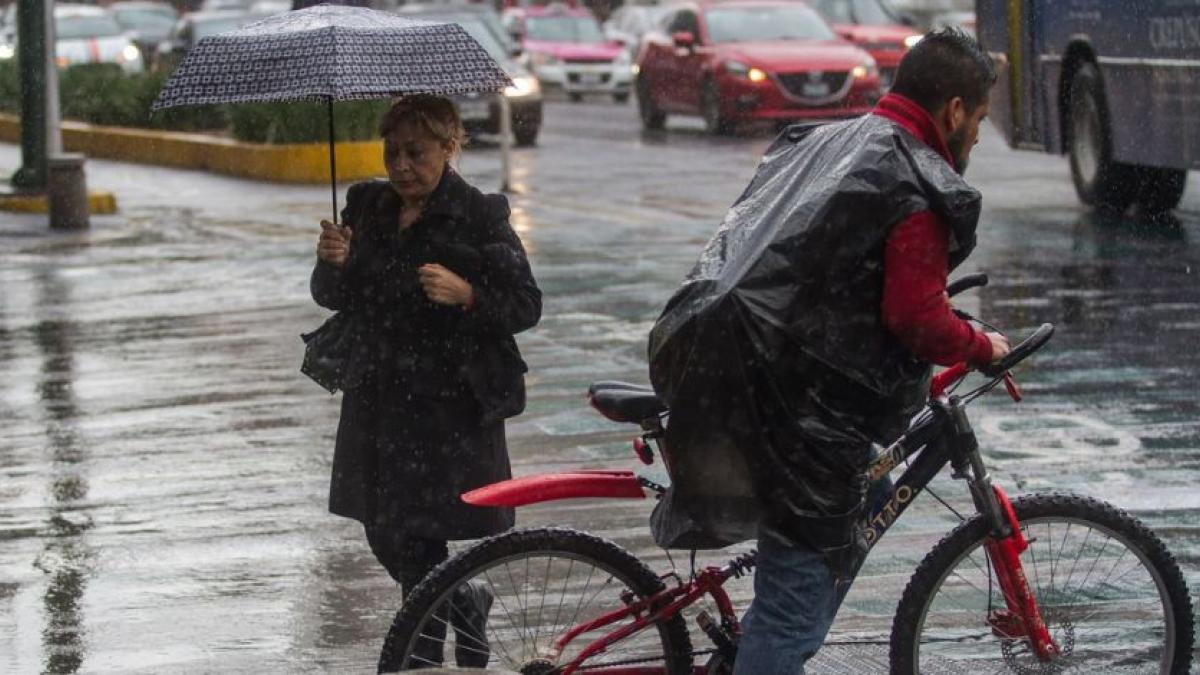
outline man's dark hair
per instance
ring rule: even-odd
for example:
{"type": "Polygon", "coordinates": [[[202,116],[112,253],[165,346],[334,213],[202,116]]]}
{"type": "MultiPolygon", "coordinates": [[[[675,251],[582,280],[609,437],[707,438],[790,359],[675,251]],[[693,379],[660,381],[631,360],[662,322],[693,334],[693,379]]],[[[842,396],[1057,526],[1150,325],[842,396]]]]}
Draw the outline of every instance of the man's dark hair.
{"type": "Polygon", "coordinates": [[[931,113],[939,109],[954,97],[961,97],[969,110],[973,110],[983,103],[997,77],[991,58],[983,51],[976,40],[957,28],[948,28],[927,33],[923,39],[910,49],[900,62],[891,91],[913,101],[931,113]]]}

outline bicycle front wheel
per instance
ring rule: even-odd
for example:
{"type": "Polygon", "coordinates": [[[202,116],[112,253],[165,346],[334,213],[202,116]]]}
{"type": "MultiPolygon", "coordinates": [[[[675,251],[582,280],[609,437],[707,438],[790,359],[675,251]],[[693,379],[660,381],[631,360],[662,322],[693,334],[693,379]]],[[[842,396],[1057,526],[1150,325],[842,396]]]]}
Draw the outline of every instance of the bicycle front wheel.
{"type": "Polygon", "coordinates": [[[1061,655],[1050,661],[1040,661],[1023,638],[1015,637],[1002,622],[988,619],[1007,607],[984,546],[990,528],[981,515],[960,525],[927,555],[909,582],[898,607],[891,638],[892,674],[928,673],[1106,673],[1187,674],[1193,641],[1193,615],[1186,585],[1179,568],[1160,540],[1137,519],[1111,505],[1086,497],[1059,494],[1029,496],[1012,502],[1029,547],[1021,556],[1024,575],[1061,655]]]}
{"type": "MultiPolygon", "coordinates": [[[[438,566],[409,594],[386,639],[380,661],[381,673],[443,665],[469,669],[503,668],[524,675],[550,675],[559,673],[593,642],[634,621],[631,616],[597,626],[604,616],[663,590],[664,584],[641,561],[611,542],[572,529],[547,528],[511,531],[479,542],[438,566]]],[[[649,625],[582,661],[579,672],[604,674],[637,672],[685,675],[691,670],[691,647],[684,618],[678,615],[649,625]]]]}

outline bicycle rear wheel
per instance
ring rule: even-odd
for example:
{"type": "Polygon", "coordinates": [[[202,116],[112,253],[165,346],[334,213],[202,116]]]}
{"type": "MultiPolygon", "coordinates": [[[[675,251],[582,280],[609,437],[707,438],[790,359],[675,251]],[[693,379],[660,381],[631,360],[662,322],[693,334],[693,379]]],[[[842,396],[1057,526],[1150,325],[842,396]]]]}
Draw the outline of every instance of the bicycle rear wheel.
{"type": "Polygon", "coordinates": [[[1134,517],[1112,506],[1090,498],[1070,495],[1035,495],[1012,502],[1030,547],[1020,556],[1024,572],[1043,618],[1060,650],[1060,657],[1044,663],[1032,653],[1026,640],[1004,636],[1004,628],[994,628],[988,615],[1006,606],[984,546],[990,528],[980,515],[960,525],[927,555],[909,582],[898,607],[891,635],[891,668],[893,674],[924,673],[1136,673],[1187,674],[1193,641],[1193,615],[1186,585],[1177,565],[1160,540],[1134,517]]]}
{"type": "MultiPolygon", "coordinates": [[[[663,584],[641,561],[611,542],[578,531],[555,528],[511,531],[482,541],[439,565],[411,592],[387,636],[380,659],[381,673],[443,665],[472,669],[503,668],[525,675],[548,675],[561,672],[588,644],[634,620],[629,618],[582,632],[558,651],[553,644],[567,632],[665,588],[663,584]]],[[[663,675],[683,675],[691,671],[691,644],[683,618],[677,615],[624,638],[582,663],[581,672],[606,674],[636,667],[650,668],[663,675]]]]}

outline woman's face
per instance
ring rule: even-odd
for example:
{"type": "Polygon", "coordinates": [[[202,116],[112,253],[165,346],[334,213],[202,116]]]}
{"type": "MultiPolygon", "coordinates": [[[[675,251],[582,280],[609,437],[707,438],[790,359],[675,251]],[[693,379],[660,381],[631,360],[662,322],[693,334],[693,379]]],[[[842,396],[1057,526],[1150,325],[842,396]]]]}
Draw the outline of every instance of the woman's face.
{"type": "Polygon", "coordinates": [[[402,121],[384,139],[384,161],[391,185],[405,202],[419,202],[424,200],[437,186],[452,155],[453,147],[440,142],[419,125],[402,121]]]}

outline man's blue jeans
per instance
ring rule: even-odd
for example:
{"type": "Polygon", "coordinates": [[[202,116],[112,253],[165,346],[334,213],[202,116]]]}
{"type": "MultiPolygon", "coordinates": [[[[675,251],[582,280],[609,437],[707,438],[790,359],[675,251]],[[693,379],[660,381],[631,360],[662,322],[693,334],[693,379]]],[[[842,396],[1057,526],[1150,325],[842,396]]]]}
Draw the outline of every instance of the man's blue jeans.
{"type": "Polygon", "coordinates": [[[803,675],[805,662],[813,656],[821,646],[832,624],[843,596],[822,555],[814,549],[802,543],[789,544],[768,530],[759,530],[757,565],[754,574],[754,600],[742,620],[743,635],[740,641],[733,675],[803,675]]]}
{"type": "MultiPolygon", "coordinates": [[[[756,569],[754,573],[754,599],[742,620],[742,633],[733,675],[804,675],[804,665],[821,647],[849,587],[848,583],[839,586],[823,557],[818,551],[802,542],[788,543],[768,529],[760,528],[756,569]]],[[[894,483],[886,476],[870,488],[866,500],[874,512],[889,497],[894,483]]]]}

